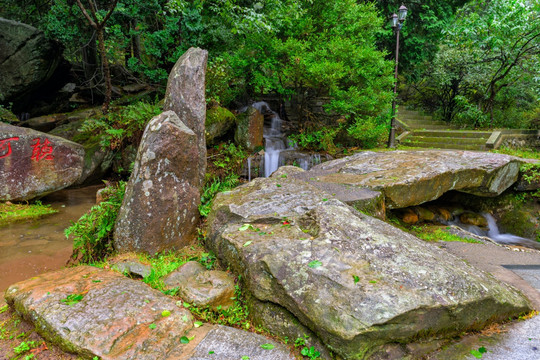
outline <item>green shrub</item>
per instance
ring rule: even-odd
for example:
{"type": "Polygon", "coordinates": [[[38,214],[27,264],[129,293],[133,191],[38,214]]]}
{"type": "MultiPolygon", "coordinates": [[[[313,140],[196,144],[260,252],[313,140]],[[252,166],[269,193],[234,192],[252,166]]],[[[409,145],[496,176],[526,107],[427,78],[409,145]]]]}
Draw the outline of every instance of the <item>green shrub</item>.
{"type": "Polygon", "coordinates": [[[73,236],[73,252],[71,258],[73,262],[90,263],[99,261],[113,253],[112,237],[114,225],[124,196],[126,183],[123,181],[114,186],[107,187],[102,194],[104,201],[94,206],[76,222],[71,226],[65,230],[66,237],[73,236]]]}
{"type": "Polygon", "coordinates": [[[209,215],[212,205],[213,200],[217,194],[217,193],[230,190],[237,186],[239,183],[239,176],[236,174],[229,174],[223,179],[216,178],[212,181],[207,183],[203,189],[203,193],[201,197],[201,203],[199,206],[199,212],[202,217],[206,217],[209,215]]]}
{"type": "Polygon", "coordinates": [[[341,130],[342,126],[336,126],[334,127],[323,127],[317,130],[304,130],[296,134],[290,134],[289,139],[294,142],[303,149],[317,151],[326,151],[333,153],[337,150],[334,141],[337,135],[341,130]]]}
{"type": "Polygon", "coordinates": [[[388,129],[389,120],[387,121],[386,117],[382,116],[376,118],[369,118],[364,121],[357,119],[347,130],[348,134],[357,142],[356,145],[366,149],[374,148],[375,147],[388,138],[388,129]]]}
{"type": "Polygon", "coordinates": [[[98,137],[102,147],[120,151],[125,148],[128,144],[138,144],[148,122],[162,111],[160,105],[143,102],[139,102],[126,106],[112,109],[107,115],[103,115],[95,118],[90,118],[85,121],[79,130],[80,134],[75,137],[76,142],[93,137],[98,137]]]}

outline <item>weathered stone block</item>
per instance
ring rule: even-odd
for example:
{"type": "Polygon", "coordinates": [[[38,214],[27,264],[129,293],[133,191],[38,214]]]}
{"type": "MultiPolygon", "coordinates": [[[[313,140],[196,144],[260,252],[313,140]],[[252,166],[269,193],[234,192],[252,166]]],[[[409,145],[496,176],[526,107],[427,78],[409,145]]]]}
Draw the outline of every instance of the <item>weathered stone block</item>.
{"type": "Polygon", "coordinates": [[[387,208],[391,209],[418,205],[438,198],[446,192],[455,190],[481,196],[497,196],[516,182],[522,160],[508,155],[484,152],[462,151],[449,151],[427,150],[419,151],[363,152],[344,158],[324,163],[313,168],[308,172],[309,176],[320,182],[341,184],[367,188],[384,193],[387,208]]]}
{"type": "Polygon", "coordinates": [[[133,172],[127,185],[124,199],[117,218],[114,234],[114,246],[119,252],[142,251],[151,254],[165,250],[185,246],[191,241],[199,217],[198,206],[200,202],[199,184],[200,184],[199,162],[193,160],[198,158],[199,152],[197,138],[193,131],[186,127],[174,112],[168,111],[153,118],[146,127],[137,155],[133,172]]]}
{"type": "Polygon", "coordinates": [[[81,177],[84,161],[84,150],[82,146],[62,138],[25,128],[18,127],[0,122],[0,200],[27,200],[59,190],[74,184],[81,177]]]}
{"type": "MultiPolygon", "coordinates": [[[[331,350],[346,359],[365,359],[376,353],[385,353],[404,343],[429,340],[433,337],[451,337],[463,331],[479,329],[493,321],[503,320],[529,310],[531,306],[526,298],[514,289],[499,282],[492,276],[468,265],[445,251],[379,220],[360,213],[311,185],[294,178],[257,179],[230,192],[219,194],[214,201],[213,214],[209,217],[207,244],[224,264],[241,276],[248,292],[258,301],[273,303],[294,315],[302,325],[308,328],[331,350]]],[[[254,317],[265,316],[265,311],[253,313],[254,317]]]]}

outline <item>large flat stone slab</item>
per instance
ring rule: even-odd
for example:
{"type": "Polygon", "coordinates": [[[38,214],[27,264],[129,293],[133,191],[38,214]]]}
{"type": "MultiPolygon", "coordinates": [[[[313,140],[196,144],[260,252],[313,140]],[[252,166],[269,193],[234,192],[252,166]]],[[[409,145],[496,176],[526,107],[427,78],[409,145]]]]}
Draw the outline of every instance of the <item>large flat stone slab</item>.
{"type": "Polygon", "coordinates": [[[62,138],[26,128],[17,127],[4,123],[0,123],[0,201],[11,200],[19,201],[27,200],[59,190],[74,184],[82,174],[84,162],[84,148],[80,145],[62,138]]]}
{"type": "Polygon", "coordinates": [[[179,306],[175,300],[141,282],[129,279],[117,273],[88,266],[81,266],[47,273],[13,285],[4,293],[8,304],[25,318],[36,325],[36,329],[44,338],[57,344],[64,350],[78,354],[84,358],[91,359],[95,356],[105,359],[129,359],[160,360],[209,359],[230,360],[248,356],[252,359],[268,360],[275,359],[284,360],[295,359],[285,346],[262,336],[227,327],[206,324],[199,328],[193,327],[193,318],[188,310],[179,306]],[[273,349],[265,350],[260,346],[269,343],[273,345],[273,349]],[[76,296],[79,301],[66,302],[76,296]],[[190,342],[181,341],[183,336],[187,337],[190,342]]]}
{"type": "Polygon", "coordinates": [[[304,180],[311,179],[324,183],[333,183],[366,188],[376,191],[380,191],[384,194],[387,208],[400,208],[416,205],[436,199],[449,190],[455,190],[480,196],[497,196],[516,182],[522,160],[508,155],[484,152],[439,150],[417,151],[362,152],[342,159],[326,162],[311,169],[301,176],[304,180]]]}
{"type": "MultiPolygon", "coordinates": [[[[503,320],[529,310],[531,305],[518,291],[499,282],[492,276],[472,267],[461,260],[434,246],[379,220],[360,213],[316,188],[291,177],[277,177],[257,179],[230,192],[219,194],[214,201],[213,213],[209,219],[207,245],[212,248],[221,261],[242,277],[249,292],[257,301],[271,303],[296,317],[297,321],[317,335],[329,349],[346,359],[362,359],[383,354],[398,347],[404,357],[408,351],[399,345],[418,341],[428,341],[435,337],[451,337],[465,330],[481,328],[492,321],[503,320]]],[[[255,318],[265,314],[254,311],[255,318]]]]}

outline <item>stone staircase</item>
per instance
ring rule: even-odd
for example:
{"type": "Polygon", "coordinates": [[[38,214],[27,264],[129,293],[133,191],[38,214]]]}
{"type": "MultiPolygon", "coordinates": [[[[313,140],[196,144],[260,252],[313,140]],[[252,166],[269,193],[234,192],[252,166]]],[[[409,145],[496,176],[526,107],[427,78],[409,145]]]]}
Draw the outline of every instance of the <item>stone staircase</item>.
{"type": "Polygon", "coordinates": [[[397,139],[399,144],[412,147],[465,150],[486,150],[486,144],[493,132],[490,131],[459,130],[454,128],[446,122],[433,120],[431,116],[423,115],[416,111],[399,109],[397,117],[400,127],[406,130],[397,139]]]}

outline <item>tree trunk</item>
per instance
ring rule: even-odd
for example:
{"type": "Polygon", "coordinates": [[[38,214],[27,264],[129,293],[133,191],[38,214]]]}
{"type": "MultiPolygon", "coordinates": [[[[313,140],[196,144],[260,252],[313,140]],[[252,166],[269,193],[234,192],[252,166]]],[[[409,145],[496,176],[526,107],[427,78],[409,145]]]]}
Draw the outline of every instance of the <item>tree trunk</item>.
{"type": "Polygon", "coordinates": [[[104,102],[102,106],[102,110],[103,114],[107,114],[109,106],[111,101],[112,91],[112,87],[110,71],[106,54],[105,50],[104,37],[104,31],[103,27],[98,27],[97,32],[98,35],[99,49],[101,56],[101,60],[103,69],[105,84],[106,89],[104,102]]]}
{"type": "MultiPolygon", "coordinates": [[[[139,60],[141,59],[141,50],[140,35],[138,32],[132,36],[133,57],[134,57],[139,60]]],[[[136,20],[132,20],[131,22],[131,26],[132,30],[137,30],[137,24],[136,20]]]]}
{"type": "Polygon", "coordinates": [[[82,48],[83,68],[85,79],[91,88],[95,87],[98,82],[97,79],[97,69],[98,65],[97,58],[97,53],[96,34],[97,33],[93,32],[89,41],[87,45],[82,48]]]}

